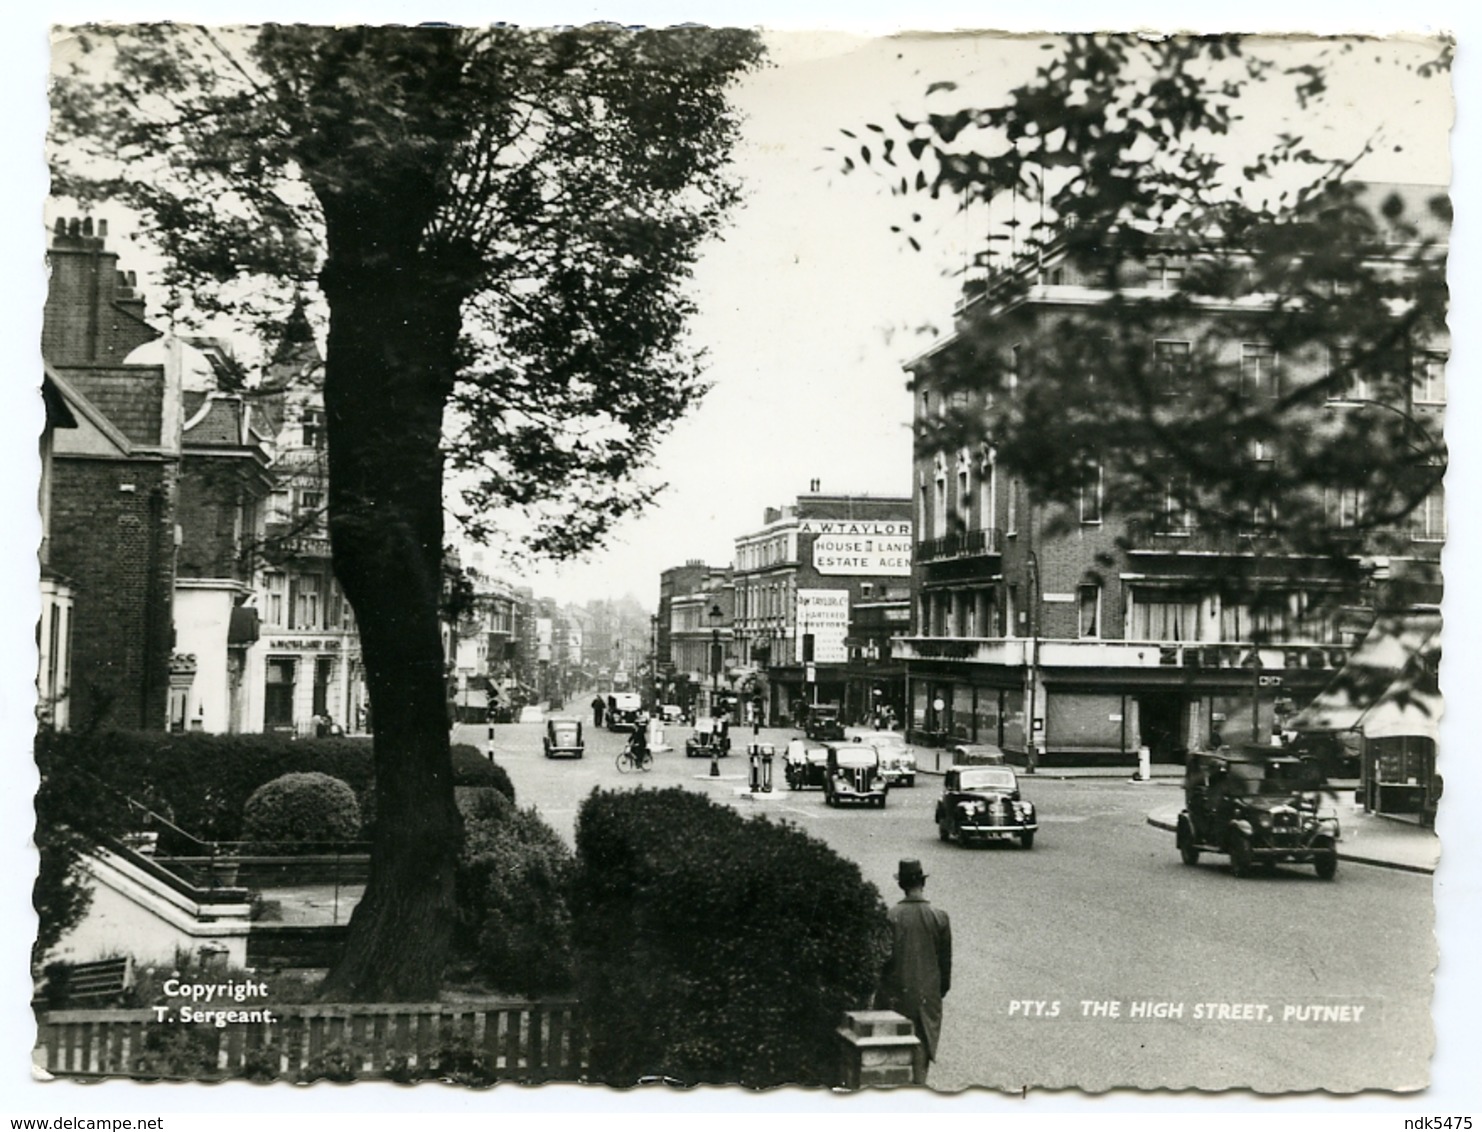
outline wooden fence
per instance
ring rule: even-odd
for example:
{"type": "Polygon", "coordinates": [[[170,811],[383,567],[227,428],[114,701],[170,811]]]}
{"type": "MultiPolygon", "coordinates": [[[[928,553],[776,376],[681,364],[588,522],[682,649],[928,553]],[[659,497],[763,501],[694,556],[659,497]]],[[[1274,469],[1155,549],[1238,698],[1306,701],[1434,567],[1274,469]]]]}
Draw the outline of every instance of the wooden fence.
{"type": "MultiPolygon", "coordinates": [[[[420,1076],[455,1062],[492,1081],[575,1081],[583,1078],[586,1064],[584,1032],[574,1000],[498,1000],[463,1004],[323,1004],[268,1006],[273,1022],[229,1023],[221,1029],[209,1023],[160,1022],[154,1010],[63,1010],[40,1014],[35,1064],[54,1076],[216,1079],[247,1076],[292,1080],[324,1076],[374,1078],[390,1074],[420,1076]],[[190,1057],[199,1058],[200,1072],[160,1068],[165,1047],[192,1042],[190,1057]]],[[[210,1009],[258,1009],[256,1002],[211,1004],[210,1009]]]]}

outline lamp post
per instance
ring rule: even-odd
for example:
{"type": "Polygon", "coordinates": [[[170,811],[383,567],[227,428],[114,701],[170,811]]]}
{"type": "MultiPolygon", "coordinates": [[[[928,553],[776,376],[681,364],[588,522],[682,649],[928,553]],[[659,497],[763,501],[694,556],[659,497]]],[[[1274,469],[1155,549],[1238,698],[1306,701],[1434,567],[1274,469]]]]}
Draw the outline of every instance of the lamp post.
{"type": "Polygon", "coordinates": [[[717,715],[719,680],[721,661],[721,653],[719,624],[724,615],[718,604],[712,604],[708,614],[712,626],[711,657],[712,690],[711,715],[714,719],[717,715]]]}

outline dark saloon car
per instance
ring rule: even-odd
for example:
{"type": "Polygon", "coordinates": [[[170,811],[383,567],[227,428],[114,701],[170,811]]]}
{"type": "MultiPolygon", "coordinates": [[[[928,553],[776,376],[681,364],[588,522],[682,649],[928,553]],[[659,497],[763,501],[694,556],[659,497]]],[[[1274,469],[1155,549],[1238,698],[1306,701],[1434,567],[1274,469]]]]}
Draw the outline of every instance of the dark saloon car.
{"type": "Polygon", "coordinates": [[[820,742],[837,741],[845,739],[845,731],[840,715],[839,705],[835,703],[808,705],[804,726],[805,737],[820,742]]]}
{"type": "Polygon", "coordinates": [[[878,752],[873,745],[851,741],[826,744],[826,766],[823,786],[827,806],[837,806],[846,803],[859,802],[883,808],[886,804],[887,786],[878,752]]]}
{"type": "Polygon", "coordinates": [[[1185,865],[1196,865],[1202,852],[1229,854],[1233,873],[1247,876],[1257,864],[1272,866],[1281,862],[1312,863],[1319,878],[1332,879],[1337,872],[1339,825],[1322,772],[1313,762],[1293,757],[1278,748],[1253,747],[1240,750],[1224,748],[1212,753],[1192,752],[1187,759],[1185,779],[1185,809],[1178,817],[1176,843],[1185,865]]]}
{"type": "Polygon", "coordinates": [[[1035,806],[1021,797],[1017,777],[1011,767],[987,765],[954,766],[945,773],[942,797],[936,807],[936,821],[939,838],[944,841],[966,842],[1014,839],[1026,850],[1032,848],[1038,825],[1035,806]]]}
{"type": "Polygon", "coordinates": [[[546,758],[568,757],[581,758],[584,754],[583,725],[581,720],[568,718],[551,718],[546,721],[546,733],[543,738],[544,753],[546,758]]]}

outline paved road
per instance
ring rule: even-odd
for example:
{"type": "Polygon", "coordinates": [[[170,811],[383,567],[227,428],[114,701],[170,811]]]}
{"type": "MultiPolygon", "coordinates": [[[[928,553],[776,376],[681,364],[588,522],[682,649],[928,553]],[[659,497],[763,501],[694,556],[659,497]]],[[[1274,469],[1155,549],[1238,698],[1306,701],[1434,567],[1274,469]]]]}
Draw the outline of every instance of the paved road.
{"type": "MultiPolygon", "coordinates": [[[[1115,1086],[1286,1089],[1414,1088],[1425,1084],[1431,1047],[1430,973],[1434,963],[1430,877],[1345,863],[1336,882],[1321,882],[1304,866],[1238,881],[1219,857],[1191,869],[1181,865],[1170,835],[1146,826],[1144,816],[1176,787],[1101,779],[1025,779],[1025,792],[1041,810],[1042,829],[1032,852],[1005,845],[968,849],[939,843],[931,817],[939,780],[924,776],[916,788],[892,791],[885,810],[829,810],[817,791],[744,798],[745,759],[721,760],[722,778],[708,778],[708,763],[667,752],[649,775],[618,775],[612,759],[626,737],[589,730],[589,756],[580,762],[549,762],[540,756],[538,726],[497,727],[496,757],[510,770],[523,805],[532,805],[571,839],[577,806],[592,788],[683,785],[743,809],[789,819],[854,860],[891,901],[896,860],[919,856],[930,874],[927,895],[952,914],[957,958],[934,1087],[1076,1087],[1098,1090],[1115,1086]],[[1148,1014],[1181,1012],[1182,1017],[1131,1016],[1138,1002],[1148,1014]]],[[[763,732],[762,739],[785,740],[788,732],[763,732]]]]}

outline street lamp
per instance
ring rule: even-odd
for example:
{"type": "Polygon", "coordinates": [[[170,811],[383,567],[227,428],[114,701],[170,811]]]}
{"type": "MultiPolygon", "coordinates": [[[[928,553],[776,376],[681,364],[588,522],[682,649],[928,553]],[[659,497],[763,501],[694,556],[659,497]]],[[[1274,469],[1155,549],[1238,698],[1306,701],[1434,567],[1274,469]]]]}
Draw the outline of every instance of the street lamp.
{"type": "Polygon", "coordinates": [[[719,678],[722,661],[719,626],[724,614],[718,603],[712,605],[708,613],[712,628],[711,655],[712,693],[711,716],[717,717],[719,678]]]}

